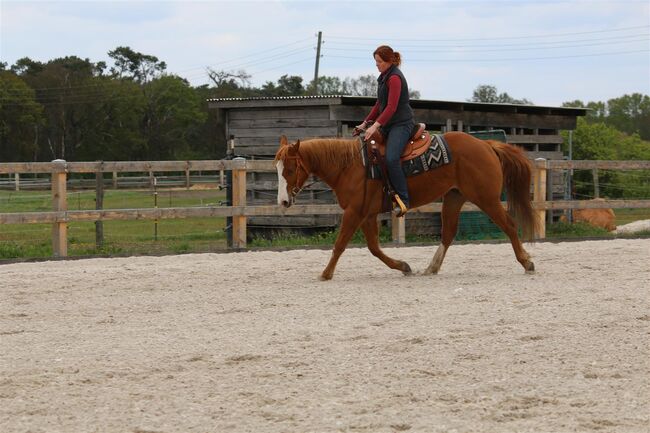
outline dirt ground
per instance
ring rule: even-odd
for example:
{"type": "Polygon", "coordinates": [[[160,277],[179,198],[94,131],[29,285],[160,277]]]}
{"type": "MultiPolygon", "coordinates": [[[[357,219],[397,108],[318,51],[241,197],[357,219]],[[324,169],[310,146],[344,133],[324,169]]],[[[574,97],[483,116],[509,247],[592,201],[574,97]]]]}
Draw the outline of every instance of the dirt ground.
{"type": "MultiPolygon", "coordinates": [[[[307,250],[79,260],[0,265],[0,431],[13,432],[469,432],[647,432],[650,428],[650,239],[528,244],[537,268],[536,275],[525,275],[508,244],[455,245],[450,249],[439,275],[406,277],[385,267],[365,249],[347,249],[331,282],[316,280],[331,252],[323,250],[307,250]]],[[[432,258],[435,247],[385,248],[390,255],[408,261],[414,270],[423,270],[432,258]]]]}

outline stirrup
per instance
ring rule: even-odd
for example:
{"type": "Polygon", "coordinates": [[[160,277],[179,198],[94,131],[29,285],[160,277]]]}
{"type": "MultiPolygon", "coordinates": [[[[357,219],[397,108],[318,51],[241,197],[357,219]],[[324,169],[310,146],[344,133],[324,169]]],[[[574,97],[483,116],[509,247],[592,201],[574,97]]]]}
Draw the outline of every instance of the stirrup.
{"type": "Polygon", "coordinates": [[[397,217],[402,217],[406,214],[408,210],[406,206],[401,199],[398,194],[394,194],[394,199],[398,206],[393,209],[393,214],[397,217]]]}

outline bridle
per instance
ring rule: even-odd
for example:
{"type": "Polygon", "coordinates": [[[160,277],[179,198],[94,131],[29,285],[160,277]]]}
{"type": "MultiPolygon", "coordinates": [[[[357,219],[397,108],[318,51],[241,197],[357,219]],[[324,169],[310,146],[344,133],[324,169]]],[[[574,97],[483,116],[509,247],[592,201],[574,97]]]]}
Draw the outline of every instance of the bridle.
{"type": "MultiPolygon", "coordinates": [[[[287,160],[295,160],[296,164],[296,170],[300,169],[304,172],[305,180],[309,177],[309,172],[306,167],[300,155],[296,152],[294,156],[287,154],[284,159],[287,160]]],[[[291,190],[291,196],[292,200],[304,189],[316,183],[316,180],[310,183],[305,185],[299,188],[296,184],[291,190]]],[[[299,179],[298,174],[295,179],[299,179]]]]}

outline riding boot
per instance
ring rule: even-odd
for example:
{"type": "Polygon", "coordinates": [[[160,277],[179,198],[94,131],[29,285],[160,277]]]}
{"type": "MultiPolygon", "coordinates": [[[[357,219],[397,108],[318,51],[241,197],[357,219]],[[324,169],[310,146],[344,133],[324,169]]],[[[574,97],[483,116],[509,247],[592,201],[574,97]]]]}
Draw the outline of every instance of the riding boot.
{"type": "Polygon", "coordinates": [[[408,205],[403,202],[398,194],[395,194],[393,198],[396,204],[397,205],[393,208],[392,213],[397,217],[401,217],[405,215],[408,210],[408,205]]]}

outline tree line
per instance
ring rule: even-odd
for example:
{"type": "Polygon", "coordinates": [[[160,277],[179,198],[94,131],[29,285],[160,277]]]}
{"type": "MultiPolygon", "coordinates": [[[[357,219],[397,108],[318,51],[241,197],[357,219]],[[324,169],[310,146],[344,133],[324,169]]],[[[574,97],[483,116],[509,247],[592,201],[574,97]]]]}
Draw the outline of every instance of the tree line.
{"type": "MultiPolygon", "coordinates": [[[[10,66],[0,62],[0,161],[48,161],[59,158],[70,161],[219,159],[225,155],[225,139],[216,126],[216,111],[208,109],[206,100],[211,98],[332,94],[367,96],[376,96],[376,76],[367,75],[356,78],[320,77],[317,83],[304,81],[301,76],[283,75],[275,82],[269,81],[257,88],[250,84],[250,76],[244,71],[218,71],[208,68],[206,72],[212,84],[193,87],[184,77],[166,73],[166,63],[155,56],[137,52],[128,47],[118,47],[107,54],[112,63],[96,62],[74,56],[53,59],[44,63],[24,57],[10,66]]],[[[620,151],[617,156],[634,154],[641,158],[650,136],[650,100],[649,96],[634,93],[604,102],[569,101],[562,105],[590,108],[588,116],[579,126],[601,125],[640,143],[630,143],[630,150],[620,151]]],[[[490,85],[478,85],[469,101],[532,104],[530,100],[514,98],[490,85]]],[[[581,147],[581,139],[575,139],[574,158],[610,156],[611,149],[599,151],[588,143],[581,147]]],[[[412,98],[419,99],[419,91],[409,89],[412,98]]]]}

